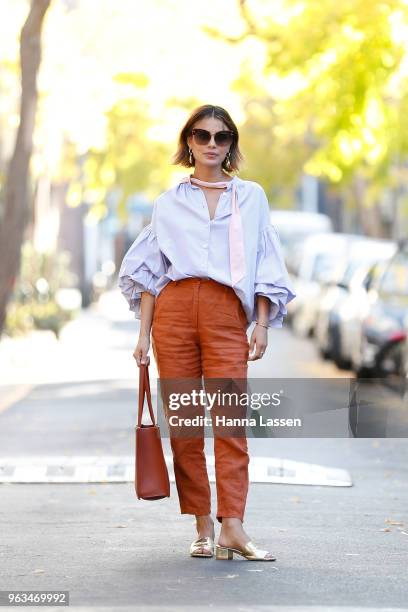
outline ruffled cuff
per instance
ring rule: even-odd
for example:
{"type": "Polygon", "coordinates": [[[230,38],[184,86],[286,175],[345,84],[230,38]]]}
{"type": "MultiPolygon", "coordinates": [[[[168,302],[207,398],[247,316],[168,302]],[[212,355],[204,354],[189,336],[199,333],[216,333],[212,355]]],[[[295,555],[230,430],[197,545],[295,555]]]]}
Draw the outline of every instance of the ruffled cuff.
{"type": "MultiPolygon", "coordinates": [[[[270,302],[269,321],[268,323],[270,327],[279,328],[283,326],[284,317],[287,313],[286,305],[296,297],[293,285],[289,277],[284,260],[283,252],[278,233],[273,225],[269,224],[260,234],[257,258],[257,268],[256,272],[254,294],[257,295],[263,295],[268,298],[270,302]]],[[[256,319],[257,313],[255,307],[253,320],[256,319]]]]}
{"type": "Polygon", "coordinates": [[[152,229],[152,225],[148,224],[143,229],[126,253],[122,262],[118,276],[118,286],[129,305],[129,310],[134,312],[136,320],[141,318],[140,304],[142,292],[147,291],[153,295],[157,295],[156,284],[159,278],[166,273],[167,267],[164,255],[160,251],[157,239],[152,229]]]}

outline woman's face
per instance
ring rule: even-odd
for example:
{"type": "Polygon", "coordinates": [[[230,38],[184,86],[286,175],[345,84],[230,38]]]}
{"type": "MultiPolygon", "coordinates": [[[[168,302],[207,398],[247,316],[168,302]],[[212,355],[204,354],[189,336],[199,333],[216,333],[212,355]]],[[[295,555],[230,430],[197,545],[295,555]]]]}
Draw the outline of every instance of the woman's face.
{"type": "Polygon", "coordinates": [[[195,160],[195,164],[202,164],[203,166],[214,167],[221,166],[232,144],[221,145],[217,145],[214,140],[214,134],[220,131],[230,129],[220,120],[212,117],[208,117],[199,120],[194,124],[193,128],[199,128],[209,131],[212,135],[211,140],[205,145],[197,144],[192,136],[189,136],[187,140],[188,145],[192,151],[195,160]]]}

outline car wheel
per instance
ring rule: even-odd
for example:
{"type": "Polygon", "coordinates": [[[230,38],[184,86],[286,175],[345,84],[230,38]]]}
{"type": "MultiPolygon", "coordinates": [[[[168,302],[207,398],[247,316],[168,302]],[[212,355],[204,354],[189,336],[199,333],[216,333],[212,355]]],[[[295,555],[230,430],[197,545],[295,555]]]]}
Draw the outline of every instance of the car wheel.
{"type": "Polygon", "coordinates": [[[319,352],[319,356],[324,360],[329,360],[330,358],[330,354],[328,350],[321,347],[319,347],[318,352],[319,352]]]}
{"type": "Polygon", "coordinates": [[[357,368],[356,373],[357,378],[373,378],[374,376],[374,370],[365,366],[361,366],[357,368]]]}

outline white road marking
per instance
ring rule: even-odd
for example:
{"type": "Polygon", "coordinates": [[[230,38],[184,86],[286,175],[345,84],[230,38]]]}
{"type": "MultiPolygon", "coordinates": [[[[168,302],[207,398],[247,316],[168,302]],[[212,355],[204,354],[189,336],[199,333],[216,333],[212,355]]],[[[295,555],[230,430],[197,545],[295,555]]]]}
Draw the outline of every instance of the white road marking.
{"type": "MultiPolygon", "coordinates": [[[[31,457],[0,457],[0,483],[65,483],[130,482],[134,481],[135,465],[135,458],[130,456],[33,456],[31,457]]],[[[249,473],[250,481],[254,483],[264,483],[295,484],[344,487],[352,486],[352,480],[347,470],[273,457],[258,457],[250,456],[249,473]]],[[[210,482],[215,482],[215,465],[214,456],[206,456],[208,474],[210,482]]],[[[173,460],[171,455],[164,455],[168,469],[170,480],[174,482],[173,460]]]]}

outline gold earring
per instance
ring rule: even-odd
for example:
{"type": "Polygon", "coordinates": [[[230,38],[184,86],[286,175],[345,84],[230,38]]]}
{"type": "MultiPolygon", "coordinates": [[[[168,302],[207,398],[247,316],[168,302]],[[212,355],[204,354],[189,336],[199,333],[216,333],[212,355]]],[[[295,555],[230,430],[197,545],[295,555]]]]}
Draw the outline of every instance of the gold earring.
{"type": "Polygon", "coordinates": [[[230,169],[231,168],[230,157],[230,152],[229,150],[226,156],[225,161],[227,169],[230,169]]]}
{"type": "Polygon", "coordinates": [[[193,158],[192,151],[189,147],[189,161],[190,165],[193,165],[193,158]]]}

